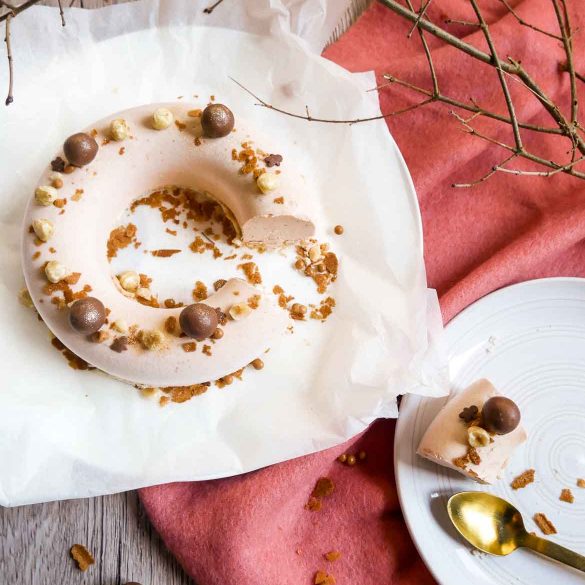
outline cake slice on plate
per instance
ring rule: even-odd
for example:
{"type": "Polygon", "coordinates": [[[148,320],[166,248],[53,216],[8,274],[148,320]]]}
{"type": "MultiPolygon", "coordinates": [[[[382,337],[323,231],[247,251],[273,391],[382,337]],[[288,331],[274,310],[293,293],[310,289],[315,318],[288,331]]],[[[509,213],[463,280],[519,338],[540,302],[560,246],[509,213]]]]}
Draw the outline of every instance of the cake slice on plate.
{"type": "Polygon", "coordinates": [[[525,442],[527,435],[521,423],[520,409],[512,400],[500,394],[488,380],[481,379],[450,399],[433,420],[426,431],[416,452],[423,457],[446,467],[453,469],[478,482],[490,484],[498,480],[509,461],[516,448],[525,442]]]}

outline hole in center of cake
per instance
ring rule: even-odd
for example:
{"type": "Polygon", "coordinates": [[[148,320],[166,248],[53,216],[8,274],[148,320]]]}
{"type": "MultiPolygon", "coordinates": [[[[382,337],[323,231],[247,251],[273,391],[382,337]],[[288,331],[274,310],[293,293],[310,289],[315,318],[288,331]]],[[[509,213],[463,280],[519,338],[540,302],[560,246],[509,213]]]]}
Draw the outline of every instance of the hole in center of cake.
{"type": "Polygon", "coordinates": [[[229,209],[225,208],[209,193],[181,186],[163,186],[135,199],[128,209],[114,223],[107,242],[106,251],[113,280],[120,292],[142,304],[157,308],[172,308],[204,300],[220,286],[222,281],[234,276],[242,257],[239,228],[229,209]]]}

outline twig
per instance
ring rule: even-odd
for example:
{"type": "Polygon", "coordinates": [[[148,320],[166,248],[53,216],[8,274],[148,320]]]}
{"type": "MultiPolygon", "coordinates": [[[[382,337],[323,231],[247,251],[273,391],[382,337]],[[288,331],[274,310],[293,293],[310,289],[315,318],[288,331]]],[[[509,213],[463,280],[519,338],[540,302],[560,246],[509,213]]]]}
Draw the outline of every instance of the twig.
{"type": "Polygon", "coordinates": [[[517,152],[512,154],[506,158],[500,163],[492,167],[488,173],[476,180],[468,183],[453,183],[451,187],[458,188],[469,188],[477,185],[487,180],[497,172],[501,169],[502,166],[518,156],[517,152]]]}
{"type": "Polygon", "coordinates": [[[458,24],[473,27],[480,27],[480,24],[476,22],[471,22],[463,20],[446,18],[448,19],[444,19],[445,24],[458,24]]]}
{"type": "Polygon", "coordinates": [[[585,157],[581,157],[578,159],[574,160],[566,165],[559,167],[554,170],[550,171],[529,171],[516,169],[512,169],[502,168],[499,165],[496,170],[502,172],[508,173],[516,175],[537,176],[550,177],[561,172],[565,172],[573,167],[577,164],[584,161],[585,157]]]}
{"type": "Polygon", "coordinates": [[[512,15],[520,24],[533,30],[544,35],[559,41],[563,41],[561,37],[553,33],[544,30],[529,23],[520,17],[519,15],[509,3],[507,0],[499,0],[508,10],[512,15]]]}
{"type": "Polygon", "coordinates": [[[66,25],[63,8],[62,5],[62,0],[58,0],[58,4],[60,15],[62,26],[65,27],[66,25]]]}
{"type": "Polygon", "coordinates": [[[5,102],[6,106],[10,105],[14,100],[13,95],[13,84],[14,80],[13,63],[13,59],[11,47],[10,29],[10,25],[11,21],[14,16],[11,12],[6,19],[5,30],[5,39],[9,72],[9,82],[8,93],[5,102]]]}
{"type": "MultiPolygon", "coordinates": [[[[427,0],[423,7],[422,5],[418,17],[409,31],[407,35],[407,38],[411,38],[412,34],[417,27],[418,27],[418,23],[422,17],[426,14],[427,9],[431,3],[433,1],[431,0],[427,0]]],[[[409,1],[409,7],[412,11],[413,8],[409,1]]]]}
{"type": "Polygon", "coordinates": [[[433,101],[432,97],[410,106],[403,109],[380,115],[365,118],[345,119],[337,119],[313,117],[309,112],[307,105],[306,107],[306,114],[300,114],[288,111],[277,107],[267,102],[254,93],[238,81],[231,77],[228,78],[235,83],[243,90],[258,101],[256,105],[282,114],[294,118],[306,120],[310,122],[328,123],[335,124],[347,124],[352,125],[354,124],[379,120],[398,115],[408,112],[423,106],[433,101]]]}
{"type": "MultiPolygon", "coordinates": [[[[10,14],[13,18],[25,10],[38,3],[41,0],[29,0],[18,6],[11,7],[8,12],[0,16],[0,22],[6,21],[10,14]]],[[[4,2],[0,2],[0,4],[8,7],[8,3],[4,2]]]]}
{"type": "MultiPolygon", "coordinates": [[[[450,97],[440,93],[434,97],[434,100],[443,103],[466,110],[467,111],[509,124],[511,124],[511,119],[501,115],[484,109],[480,107],[472,100],[472,105],[450,97]]],[[[392,83],[403,86],[423,95],[432,96],[432,92],[395,77],[389,74],[384,74],[384,78],[390,83],[378,86],[376,89],[381,89],[392,83]]],[[[563,135],[563,132],[557,127],[547,127],[524,123],[519,122],[519,126],[524,129],[543,133],[563,135]]]]}
{"type": "MultiPolygon", "coordinates": [[[[417,28],[421,42],[429,67],[429,69],[433,86],[433,93],[432,95],[434,99],[439,95],[439,91],[438,80],[434,66],[434,64],[430,50],[427,42],[423,32],[420,28],[417,28]]],[[[413,11],[413,6],[411,0],[406,0],[408,7],[413,11]]],[[[425,11],[428,6],[432,0],[428,0],[427,4],[425,6],[425,11]]],[[[422,19],[422,17],[424,10],[423,10],[420,15],[422,19]]],[[[416,28],[416,22],[415,25],[416,28]]]]}
{"type": "Polygon", "coordinates": [[[497,54],[495,46],[488,27],[478,6],[476,0],[469,0],[481,26],[481,28],[491,53],[493,60],[502,89],[511,121],[516,147],[520,152],[522,149],[522,142],[514,107],[504,74],[500,66],[500,61],[497,54]]]}
{"type": "MultiPolygon", "coordinates": [[[[461,123],[468,134],[472,135],[498,146],[514,154],[518,157],[521,157],[536,163],[573,176],[581,179],[585,179],[585,173],[577,171],[573,168],[577,162],[581,162],[581,158],[566,165],[562,165],[535,155],[523,149],[519,151],[513,146],[509,145],[491,137],[481,132],[469,125],[467,121],[455,112],[451,110],[450,114],[454,116],[461,123]]],[[[513,174],[524,174],[529,171],[519,171],[513,174]]]]}
{"type": "Polygon", "coordinates": [[[570,78],[571,104],[571,120],[574,125],[577,120],[578,106],[576,83],[576,78],[573,59],[573,53],[570,22],[566,7],[565,0],[561,0],[563,7],[562,13],[558,0],[552,0],[553,5],[561,33],[563,45],[565,51],[567,67],[570,78]]]}
{"type": "MultiPolygon", "coordinates": [[[[502,71],[516,76],[532,91],[561,129],[570,139],[575,141],[576,147],[585,155],[585,142],[582,137],[578,135],[577,130],[565,117],[558,108],[532,78],[519,62],[511,58],[507,61],[494,60],[493,56],[447,32],[426,19],[421,18],[417,26],[439,38],[472,57],[480,61],[493,66],[498,66],[502,71]]],[[[397,0],[378,0],[384,5],[400,16],[414,22],[418,19],[417,13],[404,6],[397,0]]]]}
{"type": "Polygon", "coordinates": [[[215,3],[205,8],[203,11],[206,14],[210,14],[225,0],[217,0],[215,3]]]}

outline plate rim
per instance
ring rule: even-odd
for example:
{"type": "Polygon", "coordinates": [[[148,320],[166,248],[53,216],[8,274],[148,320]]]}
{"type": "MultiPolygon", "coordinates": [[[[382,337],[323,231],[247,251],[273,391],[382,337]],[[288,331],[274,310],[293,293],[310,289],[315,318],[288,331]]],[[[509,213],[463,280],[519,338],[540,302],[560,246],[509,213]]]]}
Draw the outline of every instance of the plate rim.
{"type": "MultiPolygon", "coordinates": [[[[431,564],[430,557],[419,541],[415,530],[405,506],[404,485],[401,486],[400,475],[405,466],[399,462],[399,456],[404,440],[408,439],[406,421],[410,419],[416,407],[426,400],[434,399],[431,397],[408,394],[403,397],[401,402],[395,430],[393,456],[394,473],[398,498],[401,511],[410,536],[417,551],[433,578],[441,585],[453,585],[446,580],[441,567],[431,564]],[[408,414],[403,414],[408,410],[408,414]]],[[[580,284],[585,286],[585,277],[571,277],[559,276],[532,279],[501,287],[477,299],[454,317],[444,326],[444,332],[443,336],[445,353],[448,353],[448,339],[451,331],[473,311],[477,309],[477,305],[502,294],[508,293],[512,289],[530,288],[536,286],[543,286],[558,284],[580,284]]]]}

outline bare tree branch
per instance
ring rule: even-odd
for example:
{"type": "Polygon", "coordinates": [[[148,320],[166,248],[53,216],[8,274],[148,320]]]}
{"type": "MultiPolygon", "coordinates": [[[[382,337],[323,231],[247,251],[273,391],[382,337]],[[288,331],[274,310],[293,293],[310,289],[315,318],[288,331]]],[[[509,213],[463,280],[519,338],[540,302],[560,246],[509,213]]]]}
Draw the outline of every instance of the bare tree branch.
{"type": "Polygon", "coordinates": [[[14,100],[13,95],[13,86],[14,80],[13,63],[13,59],[11,47],[10,29],[10,25],[11,21],[14,16],[11,12],[6,19],[5,28],[5,41],[7,53],[8,66],[9,70],[9,82],[8,93],[5,102],[6,106],[10,105],[14,100]]]}
{"type": "Polygon", "coordinates": [[[518,150],[522,150],[522,141],[519,129],[518,122],[516,118],[515,110],[505,77],[500,65],[500,61],[497,54],[495,46],[488,27],[478,6],[476,0],[469,0],[477,17],[487,43],[490,50],[502,89],[511,121],[516,147],[518,150]]]}
{"type": "Polygon", "coordinates": [[[507,0],[499,0],[508,10],[512,15],[520,24],[533,30],[539,33],[559,41],[562,41],[562,38],[558,35],[551,33],[533,25],[523,20],[510,4],[507,0]]]}

